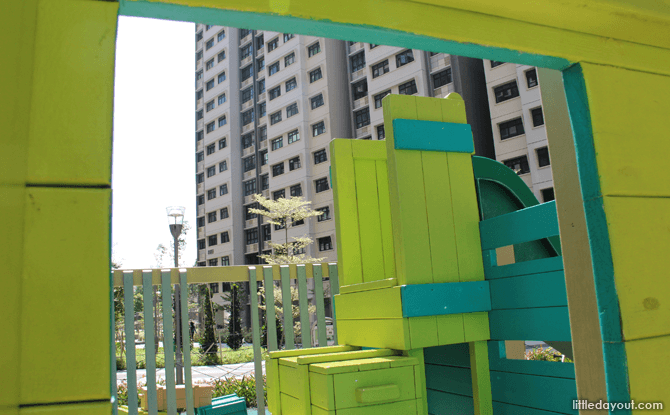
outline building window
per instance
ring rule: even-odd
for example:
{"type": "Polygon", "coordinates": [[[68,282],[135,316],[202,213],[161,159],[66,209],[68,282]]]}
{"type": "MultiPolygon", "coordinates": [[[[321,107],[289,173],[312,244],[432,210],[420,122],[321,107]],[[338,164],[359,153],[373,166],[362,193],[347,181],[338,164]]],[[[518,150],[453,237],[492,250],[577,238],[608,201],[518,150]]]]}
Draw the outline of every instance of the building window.
{"type": "Polygon", "coordinates": [[[207,177],[211,177],[215,175],[216,174],[216,170],[215,166],[210,166],[212,167],[208,167],[207,172],[207,177]]]}
{"type": "Polygon", "coordinates": [[[256,164],[255,161],[255,154],[250,156],[243,159],[244,168],[244,172],[247,172],[251,170],[255,169],[256,164]]]}
{"type": "Polygon", "coordinates": [[[288,80],[285,85],[286,91],[287,92],[288,92],[298,87],[297,86],[296,78],[291,78],[293,79],[288,80]]]}
{"type": "Polygon", "coordinates": [[[411,80],[411,81],[404,83],[399,86],[399,94],[412,95],[417,93],[417,88],[415,80],[411,80]]]}
{"type": "Polygon", "coordinates": [[[266,126],[262,126],[259,130],[259,142],[265,141],[267,138],[267,128],[266,126]]]}
{"type": "Polygon", "coordinates": [[[267,174],[260,176],[261,184],[261,190],[267,190],[269,187],[269,175],[267,174]]]}
{"type": "Polygon", "coordinates": [[[219,83],[219,84],[225,81],[226,79],[226,75],[224,71],[217,76],[217,83],[219,83]]]}
{"type": "MultiPolygon", "coordinates": [[[[302,191],[301,184],[296,184],[298,185],[291,186],[290,189],[290,195],[293,197],[298,197],[302,196],[302,191]]],[[[299,166],[299,159],[298,161],[298,168],[299,166]]]]}
{"type": "Polygon", "coordinates": [[[227,120],[226,116],[223,116],[218,118],[218,127],[221,127],[227,124],[227,120]]]}
{"type": "Polygon", "coordinates": [[[204,152],[201,151],[196,154],[196,162],[199,162],[204,160],[204,152]]]}
{"type": "Polygon", "coordinates": [[[297,169],[301,167],[300,160],[300,158],[299,157],[295,157],[289,160],[289,170],[292,171],[297,169]]]}
{"type": "Polygon", "coordinates": [[[224,94],[218,96],[218,105],[221,105],[226,102],[226,95],[224,94]]]}
{"type": "Polygon", "coordinates": [[[196,183],[199,184],[204,182],[204,173],[200,173],[196,175],[196,183]]]}
{"type": "Polygon", "coordinates": [[[313,125],[312,128],[313,136],[315,137],[324,133],[325,133],[325,125],[324,120],[313,125]]]}
{"type": "Polygon", "coordinates": [[[273,125],[283,120],[282,119],[281,111],[277,111],[276,113],[270,115],[270,121],[271,125],[273,125]]]}
{"type": "Polygon", "coordinates": [[[209,133],[213,132],[215,129],[215,122],[210,122],[212,123],[207,124],[206,128],[206,132],[209,133]]]}
{"type": "Polygon", "coordinates": [[[327,161],[327,154],[325,149],[321,149],[321,150],[315,152],[314,155],[314,164],[319,164],[327,161]]]}
{"type": "Polygon", "coordinates": [[[364,127],[370,124],[370,119],[369,108],[365,108],[354,112],[355,122],[355,124],[357,129],[364,127]]]}
{"type": "Polygon", "coordinates": [[[433,83],[433,89],[439,88],[444,85],[446,85],[452,82],[452,71],[450,67],[446,69],[432,75],[433,83]]]}
{"type": "Polygon", "coordinates": [[[283,147],[283,136],[281,137],[276,138],[272,140],[271,141],[271,148],[273,151],[283,147]]]}
{"type": "Polygon", "coordinates": [[[277,87],[270,89],[269,92],[270,101],[280,96],[281,94],[281,86],[277,86],[277,87]]]}
{"type": "Polygon", "coordinates": [[[214,59],[210,59],[207,63],[206,61],[206,70],[207,70],[211,69],[214,65],[214,59]]]}
{"type": "MultiPolygon", "coordinates": [[[[208,266],[217,266],[218,264],[218,258],[213,258],[215,259],[209,259],[208,262],[208,266]]],[[[212,288],[211,286],[215,285],[216,287],[216,291],[212,290],[212,293],[218,293],[218,283],[211,283],[210,286],[212,288]]]]}
{"type": "Polygon", "coordinates": [[[543,148],[538,148],[536,151],[538,162],[538,166],[541,167],[549,166],[550,164],[550,159],[548,149],[547,147],[541,147],[543,148]]]}
{"type": "Polygon", "coordinates": [[[216,221],[217,220],[216,213],[217,212],[209,212],[208,215],[208,223],[212,223],[216,221]]]}
{"type": "Polygon", "coordinates": [[[292,52],[292,53],[284,57],[284,65],[285,67],[289,66],[295,62],[295,53],[292,52]]]}
{"type": "Polygon", "coordinates": [[[368,87],[367,83],[367,79],[363,79],[363,80],[356,83],[352,85],[352,89],[353,99],[355,101],[362,98],[367,97],[368,87]]]}
{"type": "Polygon", "coordinates": [[[316,209],[317,212],[322,212],[322,214],[318,216],[317,217],[317,221],[320,222],[324,221],[329,220],[331,219],[330,214],[330,210],[329,205],[325,207],[316,209]]]}
{"type": "Polygon", "coordinates": [[[270,52],[274,50],[278,47],[278,38],[275,38],[268,42],[268,52],[270,52]]]}
{"type": "Polygon", "coordinates": [[[332,241],[330,235],[326,237],[318,238],[319,250],[320,251],[324,251],[331,250],[333,249],[332,245],[332,241]]]}
{"type": "Polygon", "coordinates": [[[201,31],[196,34],[196,42],[200,41],[201,39],[202,41],[203,36],[203,32],[201,31]]]}
{"type": "Polygon", "coordinates": [[[380,125],[376,127],[377,132],[378,140],[385,140],[385,128],[383,124],[380,125]]]}
{"type": "Polygon", "coordinates": [[[543,125],[544,125],[544,121],[542,109],[543,108],[539,107],[531,110],[531,113],[533,122],[533,126],[536,127],[543,125]]]}
{"type": "Polygon", "coordinates": [[[254,118],[254,109],[252,108],[242,114],[242,125],[244,126],[249,124],[253,122],[254,118]]]}
{"type": "Polygon", "coordinates": [[[224,195],[228,194],[228,188],[227,184],[221,184],[219,188],[219,193],[221,196],[224,195]]]}
{"type": "Polygon", "coordinates": [[[226,243],[230,242],[229,233],[228,231],[227,231],[220,234],[221,238],[221,243],[226,243]]]}
{"type": "Polygon", "coordinates": [[[225,60],[226,56],[225,51],[221,51],[217,56],[217,63],[222,61],[225,60]]]}
{"type": "Polygon", "coordinates": [[[199,206],[204,204],[205,202],[205,200],[204,195],[198,195],[197,198],[197,205],[199,206]]]}
{"type": "MultiPolygon", "coordinates": [[[[219,284],[217,283],[211,283],[209,284],[210,288],[210,291],[212,294],[220,292],[219,291],[219,284]]],[[[217,264],[217,259],[210,259],[209,261],[209,265],[212,266],[216,266],[217,264]]]]}
{"type": "Polygon", "coordinates": [[[256,37],[256,49],[260,51],[261,50],[263,49],[264,45],[264,36],[262,33],[261,35],[256,37]]]}
{"type": "Polygon", "coordinates": [[[272,169],[273,177],[280,175],[284,173],[284,164],[283,162],[272,166],[272,169]]]}
{"type": "Polygon", "coordinates": [[[208,91],[213,88],[214,88],[215,84],[213,79],[206,83],[206,90],[208,91]]]}
{"type": "Polygon", "coordinates": [[[275,74],[279,71],[279,62],[276,62],[274,63],[268,67],[269,72],[269,76],[271,76],[275,74]]]}
{"type": "Polygon", "coordinates": [[[266,114],[266,103],[264,102],[258,105],[259,118],[264,117],[266,114]]]}
{"type": "Polygon", "coordinates": [[[525,72],[527,83],[528,88],[532,88],[538,85],[538,81],[536,69],[532,69],[525,72]]]}
{"type": "Polygon", "coordinates": [[[241,70],[241,82],[243,82],[252,77],[253,75],[253,66],[250,64],[241,70]]]}
{"type": "Polygon", "coordinates": [[[250,30],[248,29],[239,29],[239,35],[240,39],[243,39],[250,34],[250,30]]]}
{"type": "Polygon", "coordinates": [[[216,198],[216,189],[211,189],[207,191],[207,199],[210,200],[216,198]]]}
{"type": "Polygon", "coordinates": [[[541,190],[541,192],[542,198],[544,203],[551,201],[555,199],[554,190],[553,186],[550,188],[546,188],[541,190]]]}
{"type": "Polygon", "coordinates": [[[287,118],[289,118],[297,114],[298,114],[298,108],[297,103],[292,103],[294,104],[289,105],[286,109],[287,118]]]}
{"type": "Polygon", "coordinates": [[[284,42],[286,42],[292,39],[294,36],[293,34],[289,34],[285,33],[284,35],[283,33],[283,38],[284,42]]]}
{"type": "Polygon", "coordinates": [[[505,63],[505,62],[490,60],[490,64],[491,68],[494,68],[501,65],[505,63]]]}
{"type": "Polygon", "coordinates": [[[494,93],[496,100],[496,104],[519,96],[518,86],[516,80],[511,82],[504,84],[494,88],[494,93]]]}
{"type": "Polygon", "coordinates": [[[196,100],[198,100],[203,98],[203,95],[204,93],[202,89],[196,92],[196,100]]]}
{"type": "Polygon", "coordinates": [[[266,150],[259,152],[260,164],[262,166],[267,164],[268,162],[268,151],[266,150]]]}
{"type": "Polygon", "coordinates": [[[247,245],[254,244],[258,243],[258,230],[257,228],[253,228],[245,231],[246,237],[246,243],[247,245]]]}
{"type": "Polygon", "coordinates": [[[196,73],[196,81],[200,80],[201,78],[202,80],[203,75],[203,71],[201,70],[197,72],[196,73]]]}
{"type": "Polygon", "coordinates": [[[328,178],[323,178],[315,180],[316,193],[318,193],[329,190],[328,178]]]}
{"type": "Polygon", "coordinates": [[[370,50],[371,50],[379,46],[379,44],[369,44],[369,46],[370,50]]]}
{"type": "Polygon", "coordinates": [[[396,55],[396,67],[399,67],[398,68],[414,61],[413,53],[412,50],[408,49],[396,55]]]}
{"type": "Polygon", "coordinates": [[[295,130],[288,133],[288,144],[291,144],[300,140],[299,131],[297,130],[295,130]]]}
{"type": "Polygon", "coordinates": [[[220,210],[220,219],[227,219],[229,216],[228,208],[226,207],[221,209],[220,210]]]}
{"type": "MultiPolygon", "coordinates": [[[[202,217],[198,217],[197,220],[197,225],[198,227],[202,227],[205,226],[205,218],[204,216],[202,217]]],[[[203,198],[203,204],[204,202],[204,195],[199,196],[203,198]]]]}
{"type": "Polygon", "coordinates": [[[316,69],[310,72],[309,71],[310,83],[311,83],[315,82],[322,78],[322,74],[321,69],[320,67],[316,69]]]}
{"type": "Polygon", "coordinates": [[[225,256],[221,258],[221,265],[224,266],[228,266],[230,265],[230,261],[229,256],[225,256]]]}
{"type": "Polygon", "coordinates": [[[259,73],[260,75],[261,71],[265,68],[265,64],[264,57],[263,59],[262,57],[258,59],[256,63],[257,73],[259,73]]]}
{"type": "Polygon", "coordinates": [[[218,144],[219,149],[222,149],[226,147],[227,145],[226,139],[225,137],[221,139],[220,139],[218,143],[219,145],[218,144]]]}
{"type": "Polygon", "coordinates": [[[382,106],[382,102],[383,98],[391,93],[391,90],[387,90],[387,91],[381,93],[374,96],[375,105],[375,109],[383,107],[382,106]]]}
{"type": "Polygon", "coordinates": [[[200,140],[204,139],[204,131],[201,130],[201,131],[196,132],[196,141],[200,141],[200,140]]]}
{"type": "Polygon", "coordinates": [[[324,101],[323,96],[324,95],[320,94],[316,96],[311,98],[310,101],[311,105],[311,109],[315,109],[319,107],[324,105],[324,101]]]}
{"type": "Polygon", "coordinates": [[[363,51],[360,52],[355,55],[350,57],[351,68],[351,72],[355,72],[364,68],[365,66],[365,56],[363,51]]]}
{"type": "Polygon", "coordinates": [[[503,161],[505,165],[514,171],[519,175],[525,174],[530,172],[527,156],[523,156],[503,161]]]}
{"type": "Polygon", "coordinates": [[[320,44],[317,40],[317,42],[313,44],[308,47],[308,57],[311,57],[315,55],[321,51],[320,46],[320,44]]]}
{"type": "Polygon", "coordinates": [[[246,89],[241,92],[241,99],[242,103],[245,103],[249,101],[253,98],[253,86],[246,89]]]}
{"type": "Polygon", "coordinates": [[[206,42],[206,50],[208,50],[214,46],[214,39],[211,39],[206,42]]]}
{"type": "Polygon", "coordinates": [[[267,241],[271,240],[271,229],[270,225],[265,225],[263,226],[262,227],[262,234],[263,232],[262,238],[263,236],[263,241],[267,241]]]}
{"type": "Polygon", "coordinates": [[[205,239],[201,239],[199,240],[198,241],[198,248],[199,250],[206,249],[206,241],[205,239]]]}
{"type": "Polygon", "coordinates": [[[256,193],[256,179],[253,179],[246,182],[244,182],[244,196],[248,196],[256,193]]]}
{"type": "Polygon", "coordinates": [[[196,121],[197,121],[203,118],[204,117],[204,113],[203,110],[200,110],[196,112],[196,121]]]}
{"type": "Polygon", "coordinates": [[[253,45],[250,43],[245,46],[241,48],[240,49],[240,60],[243,60],[251,55],[252,55],[253,49],[253,45]]]}
{"type": "Polygon", "coordinates": [[[521,118],[517,118],[512,120],[505,122],[499,124],[499,127],[501,140],[503,140],[516,136],[520,135],[525,133],[522,120],[521,118]]]}

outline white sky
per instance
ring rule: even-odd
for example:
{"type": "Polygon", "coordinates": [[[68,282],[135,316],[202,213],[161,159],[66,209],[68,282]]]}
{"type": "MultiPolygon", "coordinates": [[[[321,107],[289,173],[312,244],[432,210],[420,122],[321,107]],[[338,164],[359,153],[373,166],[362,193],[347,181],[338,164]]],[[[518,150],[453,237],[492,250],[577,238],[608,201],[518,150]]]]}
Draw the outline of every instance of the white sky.
{"type": "Polygon", "coordinates": [[[155,265],[154,253],[160,242],[168,246],[171,239],[165,207],[174,205],[186,207],[185,218],[191,226],[183,259],[184,266],[193,266],[196,259],[195,174],[195,124],[194,95],[195,41],[194,24],[132,17],[119,17],[117,40],[114,110],[113,191],[112,230],[113,258],[125,268],[147,268],[155,265]]]}

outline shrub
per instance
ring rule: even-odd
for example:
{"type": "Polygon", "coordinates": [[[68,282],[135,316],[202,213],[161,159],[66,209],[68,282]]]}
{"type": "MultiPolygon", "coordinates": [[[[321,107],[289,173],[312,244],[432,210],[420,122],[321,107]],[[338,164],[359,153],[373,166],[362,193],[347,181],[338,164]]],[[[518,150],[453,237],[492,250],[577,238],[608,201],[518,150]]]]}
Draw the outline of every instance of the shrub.
{"type": "Polygon", "coordinates": [[[228,327],[230,334],[228,335],[226,343],[233,350],[237,350],[242,346],[243,338],[241,324],[241,307],[239,295],[239,289],[237,284],[233,284],[231,288],[231,313],[228,327]]]}
{"type": "Polygon", "coordinates": [[[204,295],[205,323],[204,321],[205,329],[201,341],[201,352],[204,354],[213,354],[215,355],[218,350],[217,341],[215,337],[214,327],[215,325],[212,305],[211,302],[211,295],[209,291],[209,287],[205,285],[202,292],[204,295]]]}
{"type": "MultiPolygon", "coordinates": [[[[220,379],[215,379],[213,383],[214,389],[212,397],[224,396],[230,394],[234,394],[245,399],[247,407],[256,407],[256,384],[254,376],[243,376],[240,380],[233,377],[220,379]]],[[[267,391],[265,385],[265,376],[263,376],[264,390],[264,398],[267,405],[267,391]]]]}
{"type": "Polygon", "coordinates": [[[562,354],[558,353],[557,351],[550,347],[545,349],[541,347],[537,347],[532,349],[525,353],[525,360],[536,360],[540,361],[561,362],[567,362],[571,363],[573,361],[566,357],[563,361],[562,359],[562,354]]]}

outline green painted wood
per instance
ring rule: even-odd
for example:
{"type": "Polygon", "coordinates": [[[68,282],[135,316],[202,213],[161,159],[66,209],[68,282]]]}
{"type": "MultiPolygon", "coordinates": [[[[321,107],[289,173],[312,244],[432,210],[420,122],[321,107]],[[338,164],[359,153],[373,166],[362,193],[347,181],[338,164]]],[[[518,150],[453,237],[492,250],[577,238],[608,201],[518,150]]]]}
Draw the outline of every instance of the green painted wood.
{"type": "Polygon", "coordinates": [[[560,306],[567,306],[567,297],[565,285],[565,277],[563,271],[555,271],[553,272],[543,273],[500,279],[490,280],[490,302],[492,309],[510,309],[543,307],[560,306]]]}
{"type": "Polygon", "coordinates": [[[389,189],[387,165],[386,160],[375,160],[375,164],[377,179],[377,189],[379,201],[379,215],[382,238],[382,242],[384,258],[385,278],[396,278],[396,270],[393,241],[393,230],[391,218],[391,207],[389,189]]]}
{"type": "Polygon", "coordinates": [[[306,269],[305,265],[297,265],[297,276],[299,295],[299,306],[301,330],[302,348],[312,347],[311,340],[309,318],[309,305],[307,295],[306,273],[306,269]]]}
{"type": "Polygon", "coordinates": [[[188,306],[188,288],[187,275],[186,271],[180,271],[180,300],[181,325],[182,331],[177,335],[181,335],[182,340],[184,376],[186,407],[188,415],[194,415],[194,403],[192,379],[191,366],[190,333],[188,306]]]}
{"type": "Polygon", "coordinates": [[[254,373],[256,386],[257,406],[259,413],[265,413],[264,381],[263,378],[261,340],[260,329],[259,306],[256,267],[249,267],[250,306],[251,310],[252,330],[252,339],[254,355],[254,365],[255,371],[254,373]]]}
{"type": "Polygon", "coordinates": [[[133,276],[133,272],[123,273],[124,301],[124,307],[125,321],[124,325],[126,341],[126,359],[127,373],[128,413],[131,415],[137,415],[138,411],[137,400],[138,393],[137,386],[135,338],[134,325],[134,303],[133,276]]]}
{"type": "Polygon", "coordinates": [[[472,381],[470,368],[466,368],[426,364],[426,389],[437,390],[448,393],[452,393],[465,396],[472,397],[472,381]]]}
{"type": "Polygon", "coordinates": [[[263,269],[264,284],[265,290],[266,314],[267,346],[269,352],[278,350],[277,344],[276,321],[276,317],[274,305],[275,301],[274,296],[274,290],[273,271],[272,266],[264,266],[263,269]]]}
{"type": "Polygon", "coordinates": [[[151,271],[143,271],[142,276],[144,307],[144,321],[145,343],[146,376],[147,394],[147,408],[150,415],[157,415],[156,367],[156,360],[154,330],[155,332],[154,310],[153,303],[154,297],[151,271]]]}
{"type": "Polygon", "coordinates": [[[491,310],[491,295],[488,281],[471,281],[467,282],[459,282],[435,284],[425,284],[405,285],[401,287],[402,317],[414,317],[455,314],[487,311],[491,310]]]}
{"type": "Polygon", "coordinates": [[[472,397],[438,391],[437,390],[427,389],[428,412],[432,415],[450,415],[454,414],[463,415],[475,415],[472,397]]]}
{"type": "Polygon", "coordinates": [[[489,370],[488,350],[486,341],[469,342],[471,365],[471,371],[473,394],[474,407],[476,415],[493,415],[490,377],[489,370]]]}
{"type": "Polygon", "coordinates": [[[570,379],[575,379],[574,363],[560,362],[554,362],[527,360],[508,359],[502,355],[504,348],[504,342],[500,341],[489,341],[488,344],[490,370],[502,372],[561,378],[570,379]]]}
{"type": "Polygon", "coordinates": [[[317,337],[320,347],[324,347],[328,345],[327,340],[325,316],[324,291],[323,288],[322,265],[316,263],[313,267],[313,274],[315,290],[316,313],[317,317],[317,337]]]}
{"type": "Polygon", "coordinates": [[[280,268],[282,295],[283,323],[284,323],[283,328],[285,343],[285,349],[295,349],[294,339],[291,292],[290,287],[290,273],[289,266],[283,265],[280,268]]]}
{"type": "Polygon", "coordinates": [[[490,249],[527,242],[538,240],[559,234],[555,200],[514,212],[492,218],[480,222],[480,226],[482,250],[490,249]]]}
{"type": "Polygon", "coordinates": [[[494,401],[538,409],[557,412],[563,414],[578,414],[577,410],[572,408],[572,401],[577,399],[576,385],[574,380],[570,379],[554,378],[538,376],[491,371],[492,396],[494,401]]]}
{"type": "MultiPolygon", "coordinates": [[[[522,262],[501,266],[495,266],[485,267],[485,275],[487,280],[510,277],[544,273],[548,272],[561,271],[563,270],[563,262],[562,255],[558,257],[554,257],[539,259],[531,261],[522,262]]],[[[485,251],[488,252],[496,252],[494,251],[485,251]]]]}
{"type": "Polygon", "coordinates": [[[379,215],[379,205],[375,164],[375,160],[355,159],[354,163],[356,186],[356,197],[359,221],[359,235],[361,247],[361,254],[363,274],[363,282],[377,281],[385,279],[384,256],[382,244],[381,225],[379,215]]]}
{"type": "Polygon", "coordinates": [[[338,345],[337,326],[337,317],[335,305],[334,296],[339,294],[339,287],[338,268],[336,263],[331,263],[328,265],[329,269],[329,277],[331,297],[332,314],[333,318],[333,324],[334,344],[338,345]]]}
{"type": "Polygon", "coordinates": [[[163,313],[163,338],[165,362],[166,394],[168,415],[177,415],[176,405],[175,376],[174,356],[175,356],[173,337],[174,330],[172,316],[172,298],[171,271],[161,271],[161,283],[163,313]]]}
{"type": "Polygon", "coordinates": [[[417,150],[443,152],[461,152],[470,154],[474,152],[474,146],[472,132],[470,124],[416,120],[396,119],[393,122],[395,140],[394,145],[396,150],[417,150]]]}
{"type": "Polygon", "coordinates": [[[437,346],[424,349],[424,357],[426,364],[461,367],[466,368],[470,367],[469,347],[468,343],[460,343],[458,344],[454,344],[442,346],[437,346]]]}
{"type": "Polygon", "coordinates": [[[571,341],[568,308],[567,307],[555,307],[520,309],[510,310],[493,310],[489,312],[489,318],[491,337],[492,340],[531,340],[554,341],[571,341]]]}
{"type": "Polygon", "coordinates": [[[494,414],[499,415],[556,415],[556,412],[553,412],[516,405],[512,405],[500,402],[494,402],[493,405],[494,414]]]}

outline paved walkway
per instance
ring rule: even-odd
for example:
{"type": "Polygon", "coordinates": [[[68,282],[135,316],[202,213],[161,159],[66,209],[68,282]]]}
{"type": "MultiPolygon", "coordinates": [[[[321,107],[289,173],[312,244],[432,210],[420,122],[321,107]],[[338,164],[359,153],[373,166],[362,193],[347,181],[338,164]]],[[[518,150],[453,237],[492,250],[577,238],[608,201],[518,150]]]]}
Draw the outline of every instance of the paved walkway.
{"type": "MultiPolygon", "coordinates": [[[[194,383],[215,379],[231,377],[241,378],[246,375],[249,376],[254,376],[254,361],[245,363],[225,365],[207,366],[196,366],[192,367],[192,379],[194,383]]],[[[117,371],[117,383],[127,380],[127,370],[117,371]]],[[[139,382],[146,377],[146,370],[142,369],[137,369],[137,378],[139,382]]],[[[165,379],[165,369],[157,369],[157,379],[165,379]]],[[[263,374],[265,374],[265,362],[262,362],[263,366],[263,374]]]]}

